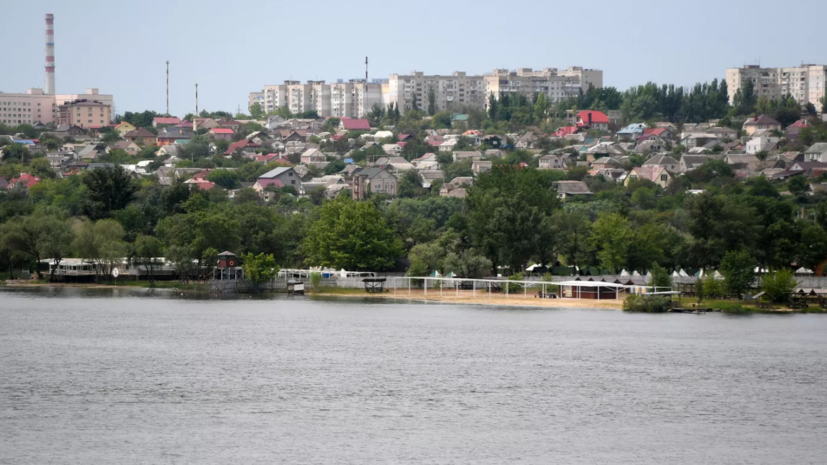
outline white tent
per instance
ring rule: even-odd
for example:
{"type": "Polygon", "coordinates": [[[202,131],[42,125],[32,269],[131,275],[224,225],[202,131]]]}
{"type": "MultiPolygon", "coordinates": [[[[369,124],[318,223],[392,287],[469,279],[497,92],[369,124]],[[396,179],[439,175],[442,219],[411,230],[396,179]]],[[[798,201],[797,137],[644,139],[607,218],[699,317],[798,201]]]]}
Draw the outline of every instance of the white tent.
{"type": "Polygon", "coordinates": [[[684,269],[680,269],[679,273],[677,274],[681,277],[689,277],[689,276],[684,269]]]}
{"type": "Polygon", "coordinates": [[[630,276],[628,272],[624,269],[623,269],[620,274],[620,277],[628,277],[630,276]]]}
{"type": "Polygon", "coordinates": [[[632,276],[635,277],[639,277],[641,276],[637,271],[633,271],[633,272],[632,276]]]}

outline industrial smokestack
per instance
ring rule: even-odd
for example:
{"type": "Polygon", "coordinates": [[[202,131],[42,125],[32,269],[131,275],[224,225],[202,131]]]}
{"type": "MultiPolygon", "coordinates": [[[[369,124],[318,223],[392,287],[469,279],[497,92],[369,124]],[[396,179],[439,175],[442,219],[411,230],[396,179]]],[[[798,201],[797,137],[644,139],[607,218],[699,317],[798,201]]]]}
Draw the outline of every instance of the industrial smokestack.
{"type": "Polygon", "coordinates": [[[55,71],[54,48],[54,14],[45,14],[45,21],[46,25],[45,42],[45,94],[55,94],[55,71]]]}

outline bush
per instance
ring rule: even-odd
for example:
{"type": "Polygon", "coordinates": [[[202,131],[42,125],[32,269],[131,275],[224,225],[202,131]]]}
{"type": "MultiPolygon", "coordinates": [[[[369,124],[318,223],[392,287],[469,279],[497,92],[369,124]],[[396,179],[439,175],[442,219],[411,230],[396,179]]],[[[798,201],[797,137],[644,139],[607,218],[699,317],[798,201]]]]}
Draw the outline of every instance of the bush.
{"type": "Polygon", "coordinates": [[[764,275],[761,280],[761,288],[772,301],[778,303],[784,303],[788,302],[797,284],[794,276],[794,272],[790,269],[782,269],[769,274],[764,275]]]}
{"type": "MultiPolygon", "coordinates": [[[[517,283],[508,283],[508,292],[513,294],[514,293],[518,293],[523,291],[524,285],[517,283]]],[[[510,281],[524,281],[524,272],[514,274],[507,279],[510,281]]]]}
{"type": "Polygon", "coordinates": [[[668,297],[660,296],[630,295],[624,300],[623,307],[624,311],[634,312],[657,313],[665,312],[669,310],[671,306],[671,301],[668,297]]]}
{"type": "Polygon", "coordinates": [[[311,289],[313,290],[317,290],[320,288],[322,281],[322,274],[318,272],[314,272],[310,273],[310,281],[311,289]]]}
{"type": "Polygon", "coordinates": [[[719,298],[726,294],[726,288],[725,281],[716,279],[710,274],[703,278],[703,296],[711,298],[719,298]]]}

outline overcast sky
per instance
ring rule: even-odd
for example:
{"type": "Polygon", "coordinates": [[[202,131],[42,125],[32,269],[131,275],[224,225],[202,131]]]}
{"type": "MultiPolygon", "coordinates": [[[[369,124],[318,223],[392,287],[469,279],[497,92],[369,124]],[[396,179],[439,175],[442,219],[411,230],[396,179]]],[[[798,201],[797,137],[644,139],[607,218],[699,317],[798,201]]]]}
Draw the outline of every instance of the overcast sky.
{"type": "Polygon", "coordinates": [[[827,38],[824,31],[827,0],[757,0],[637,1],[597,0],[582,2],[547,0],[470,1],[422,0],[401,3],[375,0],[290,2],[232,0],[164,1],[148,0],[124,2],[89,0],[7,0],[0,11],[0,92],[25,92],[28,87],[44,87],[44,14],[55,14],[56,92],[78,93],[91,86],[115,96],[116,112],[165,109],[165,61],[170,60],[170,111],[179,116],[194,110],[194,83],[199,83],[199,109],[234,111],[245,108],[248,92],[289,79],[344,79],[364,77],[364,56],[370,56],[370,78],[387,78],[389,74],[419,70],[431,74],[448,74],[457,70],[479,75],[495,68],[584,66],[604,70],[604,85],[623,89],[649,81],[682,85],[724,77],[725,69],[758,62],[765,66],[796,66],[803,62],[827,64],[827,38]]]}

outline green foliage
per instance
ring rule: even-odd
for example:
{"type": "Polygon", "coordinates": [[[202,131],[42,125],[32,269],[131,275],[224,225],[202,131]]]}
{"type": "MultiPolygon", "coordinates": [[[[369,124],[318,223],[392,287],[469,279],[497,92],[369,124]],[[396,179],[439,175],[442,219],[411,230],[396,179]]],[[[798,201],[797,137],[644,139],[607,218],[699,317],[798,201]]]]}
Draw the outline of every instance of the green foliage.
{"type": "Polygon", "coordinates": [[[233,189],[237,187],[238,183],[238,175],[235,170],[217,169],[210,172],[207,178],[208,180],[213,182],[217,185],[226,189],[233,189]]]}
{"type": "Polygon", "coordinates": [[[788,302],[793,292],[798,285],[792,269],[782,269],[774,272],[763,275],[761,279],[761,289],[773,302],[780,303],[784,303],[788,302]]]}
{"type": "Polygon", "coordinates": [[[756,263],[752,256],[745,250],[730,250],[725,255],[721,263],[720,272],[724,277],[727,290],[731,293],[740,296],[749,288],[751,287],[755,279],[754,270],[756,263]]]}
{"type": "Polygon", "coordinates": [[[320,288],[319,287],[321,286],[322,278],[322,274],[318,272],[314,272],[310,273],[310,282],[311,288],[315,290],[320,288]]]}
{"type": "Polygon", "coordinates": [[[255,120],[261,120],[264,116],[265,115],[263,110],[258,102],[251,104],[249,110],[251,118],[255,120]]]}
{"type": "Polygon", "coordinates": [[[601,268],[612,271],[614,273],[618,272],[626,265],[629,253],[634,241],[634,234],[630,222],[622,216],[616,213],[601,214],[593,226],[593,234],[592,238],[601,268]]]}
{"type": "Polygon", "coordinates": [[[20,144],[10,144],[12,145],[7,145],[2,148],[2,159],[4,163],[11,162],[24,162],[31,158],[31,154],[28,149],[24,146],[20,144]]]}
{"type": "Polygon", "coordinates": [[[489,259],[470,250],[466,250],[458,254],[450,251],[444,258],[443,267],[445,274],[452,272],[459,277],[475,279],[479,279],[488,276],[492,267],[492,263],[489,259]]]}
{"type": "Polygon", "coordinates": [[[242,260],[242,268],[244,272],[245,278],[256,286],[260,284],[274,279],[277,275],[280,269],[276,264],[273,255],[266,255],[262,253],[256,255],[249,253],[241,256],[242,260]]]}
{"type": "Polygon", "coordinates": [[[130,202],[137,188],[128,172],[119,166],[103,168],[97,168],[84,172],[83,181],[87,189],[89,201],[88,214],[91,218],[104,218],[112,215],[114,211],[122,209],[130,202]]]}
{"type": "Polygon", "coordinates": [[[303,244],[308,263],[315,266],[325,266],[337,269],[360,270],[384,270],[392,267],[396,258],[400,257],[402,250],[402,243],[393,233],[372,203],[354,201],[348,198],[339,197],[335,200],[324,204],[319,213],[319,218],[311,227],[303,244]]]}
{"type": "Polygon", "coordinates": [[[133,249],[135,256],[132,261],[148,270],[150,286],[154,288],[154,272],[156,267],[161,265],[161,260],[163,259],[164,247],[163,243],[155,237],[151,236],[143,235],[136,238],[133,249]]]}
{"type": "Polygon", "coordinates": [[[105,276],[109,282],[112,277],[113,269],[124,259],[128,257],[128,246],[123,240],[125,233],[121,224],[112,219],[103,219],[96,222],[88,221],[81,222],[76,228],[74,241],[72,243],[72,248],[78,257],[95,264],[96,274],[105,276]]]}
{"type": "Polygon", "coordinates": [[[667,312],[671,307],[671,302],[668,297],[660,296],[634,295],[630,295],[623,301],[623,310],[630,312],[659,313],[667,312]]]}
{"type": "Polygon", "coordinates": [[[74,236],[68,222],[55,216],[36,213],[5,224],[0,224],[0,248],[26,255],[36,264],[43,259],[50,258],[55,259],[58,263],[67,255],[74,236]]]}
{"type": "Polygon", "coordinates": [[[659,289],[661,288],[671,288],[673,283],[672,278],[668,270],[667,270],[656,263],[654,263],[651,268],[651,277],[649,283],[649,285],[657,288],[656,291],[662,291],[666,289],[659,289]]]}

